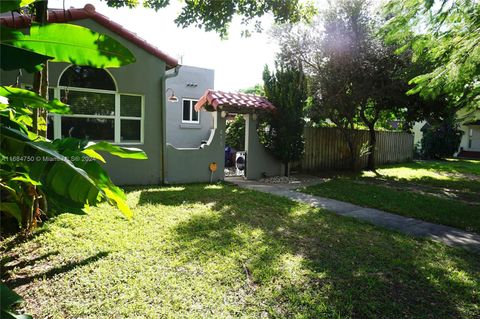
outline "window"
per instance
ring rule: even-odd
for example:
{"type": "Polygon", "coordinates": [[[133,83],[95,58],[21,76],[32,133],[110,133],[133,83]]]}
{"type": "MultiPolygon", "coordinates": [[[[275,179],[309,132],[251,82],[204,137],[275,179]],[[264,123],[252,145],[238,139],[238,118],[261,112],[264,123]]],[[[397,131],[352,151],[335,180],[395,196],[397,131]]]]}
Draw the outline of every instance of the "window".
{"type": "Polygon", "coordinates": [[[49,115],[49,125],[53,124],[53,138],[72,137],[96,141],[100,140],[118,143],[143,143],[143,95],[124,94],[117,92],[114,80],[106,70],[87,67],[70,66],[62,75],[59,81],[59,87],[55,89],[55,96],[71,106],[72,114],[64,115],[49,115]]]}
{"type": "Polygon", "coordinates": [[[190,99],[183,99],[183,111],[182,122],[185,123],[199,123],[199,112],[195,111],[194,107],[198,100],[190,99]]]}

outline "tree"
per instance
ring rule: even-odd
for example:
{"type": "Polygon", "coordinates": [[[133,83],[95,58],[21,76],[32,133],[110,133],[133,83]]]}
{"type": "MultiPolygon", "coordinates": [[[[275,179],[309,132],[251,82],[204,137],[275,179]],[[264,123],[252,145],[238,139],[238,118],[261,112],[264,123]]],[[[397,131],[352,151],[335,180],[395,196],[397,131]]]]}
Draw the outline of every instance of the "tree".
{"type": "Polygon", "coordinates": [[[357,169],[357,163],[361,153],[368,153],[368,168],[375,169],[376,129],[379,119],[398,117],[405,114],[405,110],[417,102],[406,97],[405,92],[409,89],[405,75],[411,64],[406,54],[396,55],[394,46],[385,45],[376,35],[377,19],[369,12],[366,0],[355,0],[353,1],[339,1],[326,10],[317,23],[304,29],[295,28],[292,36],[291,27],[274,33],[280,40],[283,50],[281,54],[282,61],[299,61],[304,65],[310,80],[310,89],[313,101],[307,115],[315,122],[325,119],[332,121],[341,131],[349,148],[352,169],[357,169]],[[368,151],[363,151],[362,146],[358,144],[354,129],[360,126],[366,126],[369,131],[368,151]]]}
{"type": "Polygon", "coordinates": [[[410,49],[413,53],[412,60],[426,59],[431,63],[431,67],[420,74],[412,78],[411,82],[414,86],[408,94],[418,94],[425,98],[433,99],[437,97],[445,97],[458,107],[465,107],[476,109],[480,109],[480,74],[479,70],[480,60],[480,6],[476,0],[456,0],[452,1],[442,0],[391,0],[385,5],[384,9],[387,22],[383,30],[385,39],[390,42],[401,46],[400,52],[410,49]]]}
{"type": "Polygon", "coordinates": [[[245,150],[245,120],[242,114],[237,114],[234,119],[226,123],[226,127],[225,134],[226,132],[225,144],[230,147],[236,150],[245,150]]]}
{"type": "Polygon", "coordinates": [[[306,91],[306,83],[304,73],[300,67],[296,68],[280,64],[272,74],[266,65],[263,76],[265,92],[266,97],[276,106],[277,110],[270,118],[270,128],[266,138],[266,148],[285,165],[285,175],[289,176],[289,162],[300,159],[303,152],[304,144],[302,133],[304,126],[303,111],[306,101],[307,96],[306,91]]]}
{"type": "Polygon", "coordinates": [[[243,93],[250,94],[258,95],[259,96],[263,96],[265,95],[264,86],[261,84],[257,84],[252,87],[249,87],[245,89],[240,89],[239,91],[243,93]]]}
{"type": "MultiPolygon", "coordinates": [[[[247,25],[253,23],[256,31],[261,31],[262,29],[259,18],[268,13],[272,13],[276,23],[284,23],[288,22],[295,23],[303,20],[307,21],[312,17],[315,12],[315,8],[311,3],[298,0],[267,0],[263,1],[253,0],[202,0],[198,1],[185,1],[180,13],[175,21],[178,26],[185,28],[192,25],[196,27],[205,29],[207,31],[214,31],[219,33],[221,37],[226,37],[229,25],[236,14],[242,18],[242,24],[247,25]]],[[[166,7],[170,4],[170,0],[105,0],[109,6],[116,7],[128,7],[132,8],[142,4],[146,7],[156,10],[166,7]]],[[[247,36],[250,32],[245,31],[247,36]]]]}

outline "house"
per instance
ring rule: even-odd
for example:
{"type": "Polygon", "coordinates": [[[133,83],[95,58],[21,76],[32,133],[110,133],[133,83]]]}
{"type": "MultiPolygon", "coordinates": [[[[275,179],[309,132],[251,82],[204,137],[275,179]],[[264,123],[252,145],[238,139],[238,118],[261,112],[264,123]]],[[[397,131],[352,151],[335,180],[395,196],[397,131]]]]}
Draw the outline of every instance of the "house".
{"type": "MultiPolygon", "coordinates": [[[[102,69],[75,66],[65,63],[49,63],[49,93],[54,96],[67,102],[71,107],[73,115],[48,115],[48,135],[51,139],[69,136],[94,140],[106,140],[122,146],[139,148],[145,151],[149,160],[142,161],[123,159],[107,156],[105,168],[116,184],[156,184],[164,182],[167,166],[165,157],[166,139],[166,79],[176,75],[178,71],[178,61],[96,11],[93,5],[87,4],[84,8],[63,10],[49,10],[49,22],[70,23],[86,27],[97,32],[105,34],[115,39],[130,50],[136,56],[136,62],[120,68],[102,69]]],[[[17,28],[25,28],[31,23],[28,17],[15,14],[0,17],[0,25],[17,28]]],[[[18,72],[7,72],[1,71],[1,85],[11,85],[16,83],[18,72]]],[[[32,74],[23,73],[18,80],[24,87],[33,84],[32,74]]]]}
{"type": "MultiPolygon", "coordinates": [[[[458,151],[455,155],[456,157],[473,158],[480,158],[480,110],[471,111],[461,110],[457,112],[457,117],[460,122],[460,129],[463,133],[458,151]]],[[[427,124],[426,120],[421,122],[416,122],[413,127],[414,139],[414,143],[420,147],[421,147],[421,142],[423,135],[423,129],[427,124]]]]}
{"type": "Polygon", "coordinates": [[[480,109],[477,110],[472,112],[460,112],[459,116],[462,120],[460,128],[464,133],[463,133],[457,157],[472,158],[480,158],[480,109]]]}
{"type": "Polygon", "coordinates": [[[178,75],[167,79],[166,84],[168,98],[173,93],[178,100],[174,102],[167,98],[166,111],[166,143],[178,148],[197,148],[208,140],[210,132],[213,127],[213,118],[210,113],[204,112],[198,112],[193,108],[199,99],[207,89],[213,89],[214,85],[214,70],[190,66],[182,65],[178,71],[178,75]]]}

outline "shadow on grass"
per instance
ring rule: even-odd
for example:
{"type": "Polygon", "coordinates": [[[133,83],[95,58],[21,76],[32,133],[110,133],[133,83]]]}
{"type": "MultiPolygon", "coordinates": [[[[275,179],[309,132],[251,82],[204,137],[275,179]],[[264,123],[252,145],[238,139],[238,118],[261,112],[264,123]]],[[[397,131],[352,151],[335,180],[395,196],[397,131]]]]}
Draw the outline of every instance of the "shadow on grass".
{"type": "Polygon", "coordinates": [[[70,262],[64,265],[50,269],[44,272],[17,278],[6,280],[5,283],[11,288],[16,288],[28,284],[32,283],[36,279],[49,279],[56,275],[68,272],[78,267],[84,266],[94,262],[107,256],[109,252],[100,252],[94,255],[77,262],[70,262]]]}
{"type": "Polygon", "coordinates": [[[11,258],[13,257],[8,256],[0,262],[0,267],[2,271],[2,277],[3,279],[3,274],[5,274],[5,272],[9,271],[15,268],[23,268],[35,265],[38,262],[47,259],[52,256],[58,255],[60,251],[53,251],[34,258],[26,259],[21,260],[14,262],[15,259],[11,258]]]}
{"type": "Polygon", "coordinates": [[[383,231],[375,227],[315,209],[309,209],[286,199],[227,186],[214,187],[194,184],[185,192],[170,191],[166,189],[158,191],[145,190],[141,193],[139,204],[159,204],[173,206],[200,204],[210,209],[213,213],[196,213],[175,228],[174,237],[186,261],[221,262],[223,256],[235,256],[238,269],[246,274],[245,286],[256,285],[250,292],[255,295],[261,289],[273,291],[264,305],[273,316],[290,317],[298,315],[308,318],[343,316],[358,318],[383,317],[462,318],[466,313],[458,311],[462,304],[467,304],[469,314],[475,311],[475,289],[456,278],[442,266],[446,258],[475,279],[480,273],[480,264],[473,256],[435,244],[424,243],[393,232],[383,231]],[[289,269],[288,265],[296,262],[285,262],[285,257],[298,261],[298,268],[289,269]],[[296,272],[305,273],[292,278],[296,272]]]}

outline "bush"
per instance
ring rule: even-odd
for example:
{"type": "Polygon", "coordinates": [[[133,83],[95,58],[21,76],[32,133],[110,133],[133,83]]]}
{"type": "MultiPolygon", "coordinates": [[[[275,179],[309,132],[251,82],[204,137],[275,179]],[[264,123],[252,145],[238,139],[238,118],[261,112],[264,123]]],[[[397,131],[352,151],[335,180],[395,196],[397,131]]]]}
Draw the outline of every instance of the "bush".
{"type": "Polygon", "coordinates": [[[458,150],[463,132],[459,129],[459,125],[455,117],[445,118],[442,122],[431,125],[424,129],[422,141],[422,152],[424,157],[429,158],[440,158],[451,157],[458,150]]]}
{"type": "Polygon", "coordinates": [[[235,118],[231,121],[227,122],[226,127],[226,139],[225,141],[227,146],[229,146],[237,151],[245,149],[245,121],[242,115],[240,114],[235,116],[235,118]]]}

